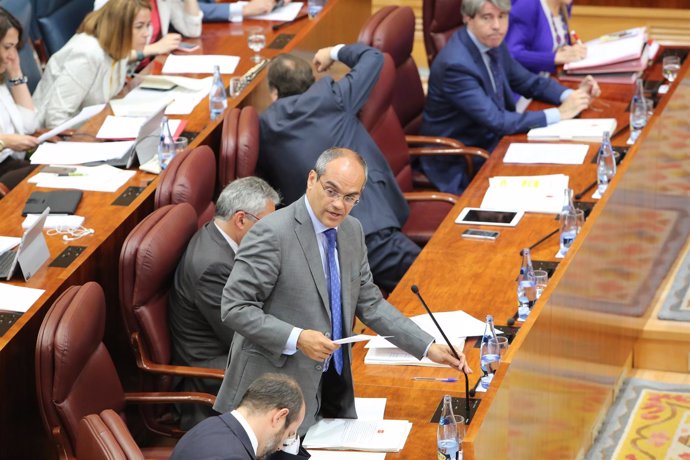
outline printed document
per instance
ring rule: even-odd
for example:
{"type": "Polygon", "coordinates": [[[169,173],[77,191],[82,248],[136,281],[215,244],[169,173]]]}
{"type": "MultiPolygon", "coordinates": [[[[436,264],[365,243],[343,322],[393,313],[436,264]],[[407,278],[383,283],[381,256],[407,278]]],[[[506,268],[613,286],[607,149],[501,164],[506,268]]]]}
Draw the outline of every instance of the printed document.
{"type": "Polygon", "coordinates": [[[489,179],[489,187],[480,206],[483,209],[500,209],[539,213],[557,214],[561,211],[564,189],[568,187],[569,176],[561,174],[532,176],[497,176],[489,179]]]}
{"type": "Polygon", "coordinates": [[[583,164],[589,148],[586,144],[521,143],[511,143],[503,159],[503,163],[532,164],[567,164],[576,165],[583,164]]]}
{"type": "Polygon", "coordinates": [[[596,118],[581,118],[575,119],[563,120],[557,123],[544,127],[531,129],[527,134],[528,140],[559,141],[578,141],[601,142],[605,132],[609,132],[611,135],[615,132],[617,121],[613,118],[598,119],[596,118]]]}
{"type": "Polygon", "coordinates": [[[379,420],[339,419],[323,419],[309,429],[303,442],[303,446],[308,449],[316,448],[343,450],[356,450],[378,452],[398,452],[403,448],[412,425],[408,420],[379,420]]]}

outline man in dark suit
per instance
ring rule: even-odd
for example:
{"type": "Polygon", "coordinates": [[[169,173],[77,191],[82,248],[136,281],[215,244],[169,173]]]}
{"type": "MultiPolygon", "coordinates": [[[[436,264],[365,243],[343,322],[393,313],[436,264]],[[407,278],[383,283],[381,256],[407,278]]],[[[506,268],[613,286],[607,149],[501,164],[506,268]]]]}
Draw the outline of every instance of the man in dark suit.
{"type": "Polygon", "coordinates": [[[350,350],[349,345],[338,346],[333,340],[349,336],[355,316],[396,345],[419,359],[425,356],[433,361],[471,372],[462,354],[456,360],[447,346],[433,343],[433,338],[384,299],[372,280],[362,228],[358,220],[347,215],[360,201],[366,180],[366,163],[356,152],[342,148],[331,148],[321,154],[307,179],[306,194],[289,206],[271,214],[256,224],[245,237],[237,254],[234,267],[223,292],[220,316],[226,326],[236,331],[231,348],[229,362],[214,408],[221,413],[235,406],[247,387],[266,372],[277,372],[291,376],[298,382],[305,396],[306,408],[305,420],[299,431],[303,435],[319,416],[356,418],[350,350]]]}
{"type": "MultiPolygon", "coordinates": [[[[174,364],[189,366],[224,369],[234,331],[223,324],[220,318],[220,306],[223,289],[234,264],[234,258],[242,238],[257,221],[273,211],[280,200],[278,194],[263,180],[253,176],[234,180],[224,188],[217,201],[215,217],[207,223],[192,237],[175,273],[174,285],[169,298],[169,320],[174,364]]],[[[180,406],[182,413],[182,425],[187,429],[207,417],[215,414],[211,409],[200,405],[187,404],[180,406]]],[[[220,381],[186,378],[179,383],[183,391],[204,392],[216,395],[220,387],[220,381]]]]}
{"type": "MultiPolygon", "coordinates": [[[[508,28],[508,19],[511,6],[510,0],[464,0],[461,9],[465,25],[456,32],[434,60],[431,69],[428,93],[423,119],[422,134],[455,138],[467,145],[493,150],[503,136],[522,132],[574,117],[588,107],[593,97],[598,96],[600,91],[595,80],[588,76],[577,90],[571,90],[550,79],[531,73],[511,57],[503,40],[508,28]],[[560,106],[540,111],[516,112],[513,92],[560,106]]],[[[421,159],[423,171],[441,191],[460,194],[469,183],[464,159],[434,156],[421,159]]],[[[480,160],[475,166],[481,166],[480,160]]]]}
{"type": "MultiPolygon", "coordinates": [[[[235,410],[205,420],[186,433],[177,444],[170,460],[252,460],[265,458],[281,449],[288,439],[293,439],[304,418],[305,408],[302,392],[296,382],[287,376],[276,374],[265,374],[250,385],[235,410]]],[[[272,455],[271,459],[284,457],[272,455]]]]}
{"type": "MultiPolygon", "coordinates": [[[[199,0],[199,7],[203,13],[203,22],[242,22],[243,18],[254,16],[271,12],[276,5],[276,0],[251,0],[247,3],[239,4],[238,2],[226,3],[217,3],[216,0],[199,0]]],[[[290,0],[286,0],[285,3],[289,3],[290,0]]]]}
{"type": "Polygon", "coordinates": [[[315,83],[311,66],[305,60],[289,55],[280,55],[271,62],[268,71],[269,88],[274,102],[261,116],[259,167],[261,173],[283,196],[287,205],[303,196],[307,175],[321,152],[333,146],[349,148],[361,154],[369,165],[369,176],[362,202],[352,211],[362,224],[366,238],[370,266],[376,284],[390,292],[418,255],[420,248],[400,231],[409,214],[409,208],[386,160],[358,118],[358,113],[376,82],[383,63],[383,57],[379,50],[361,44],[345,45],[319,49],[313,61],[318,71],[326,71],[337,59],[352,69],[338,81],[326,75],[315,83]]]}

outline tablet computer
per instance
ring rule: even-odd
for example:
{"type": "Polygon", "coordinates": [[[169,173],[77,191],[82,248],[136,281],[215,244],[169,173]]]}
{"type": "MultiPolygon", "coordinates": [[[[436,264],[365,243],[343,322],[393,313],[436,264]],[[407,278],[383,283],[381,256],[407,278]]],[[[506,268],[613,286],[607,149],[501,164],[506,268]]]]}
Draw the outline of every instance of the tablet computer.
{"type": "Polygon", "coordinates": [[[512,227],[516,226],[524,214],[524,211],[491,210],[467,207],[463,209],[454,222],[460,224],[482,225],[501,226],[512,227]]]}

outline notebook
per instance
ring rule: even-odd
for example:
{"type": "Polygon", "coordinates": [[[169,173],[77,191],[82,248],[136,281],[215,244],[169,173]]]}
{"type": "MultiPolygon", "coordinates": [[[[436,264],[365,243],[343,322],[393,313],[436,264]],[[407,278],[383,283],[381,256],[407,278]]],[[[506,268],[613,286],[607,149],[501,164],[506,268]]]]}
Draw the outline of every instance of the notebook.
{"type": "Polygon", "coordinates": [[[79,190],[59,190],[61,191],[39,192],[33,192],[27,200],[21,215],[25,216],[28,214],[41,214],[44,210],[49,208],[51,214],[74,214],[82,197],[83,192],[79,190]]]}

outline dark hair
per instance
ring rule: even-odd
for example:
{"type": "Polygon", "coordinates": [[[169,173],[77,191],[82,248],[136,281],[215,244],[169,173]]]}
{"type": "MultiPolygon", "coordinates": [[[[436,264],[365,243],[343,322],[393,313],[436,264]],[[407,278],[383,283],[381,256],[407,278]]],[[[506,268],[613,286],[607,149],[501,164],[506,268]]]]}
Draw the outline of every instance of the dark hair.
{"type": "Polygon", "coordinates": [[[238,407],[247,407],[253,411],[266,412],[275,409],[280,409],[287,408],[289,412],[286,417],[286,426],[292,424],[298,417],[304,402],[303,394],[299,386],[295,380],[287,375],[272,373],[268,373],[263,375],[251,384],[242,398],[238,407]]]}
{"type": "Polygon", "coordinates": [[[269,88],[276,90],[279,98],[300,94],[304,93],[315,81],[311,67],[309,63],[303,59],[289,54],[280,54],[272,60],[268,70],[268,80],[269,88]]]}
{"type": "Polygon", "coordinates": [[[19,21],[4,8],[0,7],[0,40],[4,39],[8,31],[13,28],[18,31],[18,42],[17,49],[21,48],[22,44],[23,28],[19,21]]]}

